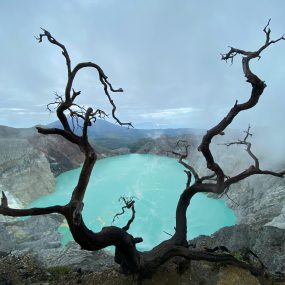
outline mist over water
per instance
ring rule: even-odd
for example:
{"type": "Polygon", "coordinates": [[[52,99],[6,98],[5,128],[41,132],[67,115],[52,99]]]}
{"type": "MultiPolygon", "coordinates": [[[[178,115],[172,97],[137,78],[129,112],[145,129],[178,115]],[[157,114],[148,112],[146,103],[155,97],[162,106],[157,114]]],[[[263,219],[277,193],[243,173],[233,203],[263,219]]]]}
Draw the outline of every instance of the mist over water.
{"type": "MultiPolygon", "coordinates": [[[[135,196],[136,218],[129,231],[134,236],[143,237],[144,242],[137,247],[141,250],[147,250],[169,237],[165,232],[170,234],[174,233],[176,205],[180,195],[185,188],[186,176],[181,165],[174,158],[162,157],[151,155],[131,154],[101,159],[95,165],[85,197],[83,216],[86,224],[94,231],[99,231],[102,227],[110,225],[115,214],[121,212],[122,206],[118,200],[121,196],[135,196]]],[[[197,194],[192,200],[188,212],[188,238],[190,239],[202,234],[208,235],[223,227],[235,224],[235,217],[231,209],[227,208],[223,201],[210,198],[203,194],[197,194]]],[[[67,203],[76,184],[80,172],[80,168],[64,173],[57,177],[56,186],[56,191],[50,195],[41,198],[33,202],[30,206],[44,206],[67,203]]],[[[64,234],[63,245],[72,239],[67,224],[63,224],[59,231],[64,234]]],[[[117,226],[124,226],[132,213],[127,212],[113,223],[117,226]]]]}

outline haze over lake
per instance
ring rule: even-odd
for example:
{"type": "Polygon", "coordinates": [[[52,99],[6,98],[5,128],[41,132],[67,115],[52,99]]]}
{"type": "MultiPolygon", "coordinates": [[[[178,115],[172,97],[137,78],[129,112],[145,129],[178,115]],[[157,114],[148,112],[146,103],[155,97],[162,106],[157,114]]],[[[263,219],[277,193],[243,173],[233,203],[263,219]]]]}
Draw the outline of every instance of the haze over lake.
{"type": "MultiPolygon", "coordinates": [[[[135,196],[136,218],[129,231],[135,237],[143,237],[144,242],[138,245],[139,250],[147,250],[169,237],[166,233],[173,234],[175,223],[175,213],[176,205],[180,195],[185,188],[186,178],[183,167],[174,158],[163,157],[152,155],[130,154],[106,158],[96,162],[85,197],[83,215],[86,225],[94,231],[99,231],[102,227],[111,225],[114,215],[120,212],[122,206],[118,200],[122,196],[135,196]]],[[[224,201],[210,198],[200,193],[194,196],[188,209],[188,238],[190,239],[202,234],[208,235],[225,226],[234,225],[236,220],[232,210],[226,207],[224,201]]],[[[30,206],[47,206],[57,204],[64,204],[68,202],[72,191],[76,185],[81,167],[59,175],[56,180],[56,191],[33,202],[30,206]]],[[[113,225],[124,226],[132,213],[127,212],[115,221],[113,225]]],[[[72,238],[66,223],[59,229],[64,235],[64,245],[72,238]]]]}

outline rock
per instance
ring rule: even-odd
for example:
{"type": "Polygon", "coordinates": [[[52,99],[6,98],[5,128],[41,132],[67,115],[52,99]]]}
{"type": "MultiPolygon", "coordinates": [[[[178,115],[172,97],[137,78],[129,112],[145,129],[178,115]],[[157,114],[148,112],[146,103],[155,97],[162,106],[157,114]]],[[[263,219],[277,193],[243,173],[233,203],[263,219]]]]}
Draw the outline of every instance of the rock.
{"type": "Polygon", "coordinates": [[[74,242],[70,242],[64,247],[52,249],[45,250],[47,249],[38,250],[33,252],[33,256],[42,262],[45,267],[64,266],[70,267],[76,270],[93,271],[93,272],[106,270],[115,267],[114,257],[113,254],[107,251],[103,250],[93,252],[84,250],[82,250],[78,244],[74,242]]]}
{"type": "Polygon", "coordinates": [[[36,251],[40,250],[44,248],[46,249],[53,248],[57,247],[57,248],[61,247],[61,235],[57,231],[58,228],[63,221],[63,217],[61,215],[53,214],[52,215],[40,216],[35,216],[25,220],[21,220],[10,222],[0,222],[0,233],[1,237],[0,242],[0,251],[5,252],[11,252],[18,253],[22,251],[27,252],[32,251],[30,250],[36,251]]]}
{"type": "Polygon", "coordinates": [[[261,285],[261,284],[257,278],[252,275],[247,271],[243,269],[234,267],[232,266],[227,266],[221,268],[218,274],[218,279],[216,284],[219,285],[228,285],[233,284],[246,285],[250,284],[251,285],[261,285]]]}
{"type": "Polygon", "coordinates": [[[279,215],[275,217],[269,222],[265,225],[269,226],[273,226],[283,229],[285,229],[285,205],[284,205],[279,215]]]}
{"type": "Polygon", "coordinates": [[[42,264],[47,267],[62,266],[68,266],[72,268],[90,271],[101,271],[115,266],[113,254],[107,251],[99,251],[93,252],[81,250],[79,245],[74,242],[69,242],[65,247],[61,246],[61,235],[57,230],[64,220],[63,216],[55,214],[42,216],[34,216],[23,221],[17,221],[6,223],[0,223],[0,251],[4,257],[6,253],[11,253],[15,256],[31,255],[39,261],[42,264]]]}
{"type": "Polygon", "coordinates": [[[56,176],[66,171],[79,167],[82,162],[83,162],[84,156],[80,151],[79,147],[69,142],[65,139],[59,136],[54,135],[50,135],[46,136],[35,133],[34,136],[28,137],[29,143],[36,149],[43,153],[46,157],[49,162],[51,170],[54,174],[56,176]]]}
{"type": "MultiPolygon", "coordinates": [[[[32,201],[41,196],[53,192],[55,185],[55,180],[53,174],[51,173],[49,163],[44,154],[34,148],[24,139],[15,139],[11,138],[9,139],[0,139],[0,147],[1,151],[0,160],[0,191],[4,191],[8,198],[9,206],[18,208],[25,206],[32,201]]],[[[3,219],[2,215],[0,219],[3,219]]]]}
{"type": "MultiPolygon", "coordinates": [[[[98,154],[98,158],[101,159],[114,156],[128,154],[130,153],[130,149],[126,147],[120,147],[122,148],[112,149],[113,150],[104,149],[100,148],[100,152],[98,154]]],[[[95,146],[95,149],[99,148],[95,146]]]]}
{"type": "Polygon", "coordinates": [[[142,281],[138,282],[135,276],[127,276],[120,274],[117,270],[111,269],[104,270],[100,272],[78,272],[67,267],[61,267],[43,268],[35,259],[30,256],[25,256],[17,257],[10,255],[4,258],[0,258],[0,284],[11,284],[15,285],[30,284],[55,284],[87,284],[114,285],[130,285],[134,284],[151,285],[159,284],[172,285],[195,285],[199,284],[210,285],[225,284],[229,285],[270,284],[268,283],[259,283],[258,279],[251,275],[247,271],[230,266],[218,266],[212,263],[194,261],[189,266],[189,270],[182,274],[178,273],[174,264],[170,262],[160,267],[157,273],[150,279],[146,279],[142,281]]]}
{"type": "MultiPolygon", "coordinates": [[[[4,191],[8,198],[9,206],[15,208],[23,208],[36,199],[54,191],[55,187],[55,176],[63,172],[80,166],[83,160],[83,156],[78,147],[70,143],[61,137],[52,135],[46,136],[38,134],[35,128],[20,129],[0,126],[0,191],[4,191]]],[[[15,219],[12,218],[0,216],[0,221],[10,221],[15,219]]]]}
{"type": "Polygon", "coordinates": [[[257,228],[245,224],[222,228],[211,236],[200,236],[190,241],[189,244],[195,244],[197,248],[208,248],[212,249],[218,246],[224,246],[232,252],[241,252],[248,248],[254,252],[271,272],[281,272],[285,273],[285,230],[269,226],[257,228]]]}
{"type": "Polygon", "coordinates": [[[237,223],[244,223],[257,226],[270,225],[285,229],[284,219],[285,191],[285,180],[277,177],[263,176],[254,176],[231,187],[228,193],[230,199],[226,199],[227,205],[233,209],[237,218],[237,223]]]}

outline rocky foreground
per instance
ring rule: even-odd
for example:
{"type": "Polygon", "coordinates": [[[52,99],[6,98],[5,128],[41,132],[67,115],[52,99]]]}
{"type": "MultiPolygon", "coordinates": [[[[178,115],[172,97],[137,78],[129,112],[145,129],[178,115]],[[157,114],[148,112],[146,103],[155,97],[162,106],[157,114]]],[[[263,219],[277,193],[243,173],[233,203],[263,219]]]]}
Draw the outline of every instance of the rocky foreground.
{"type": "Polygon", "coordinates": [[[194,261],[190,263],[186,271],[181,273],[175,264],[167,264],[161,267],[153,278],[141,281],[132,276],[124,276],[114,269],[109,269],[99,272],[86,272],[79,270],[74,270],[65,266],[47,268],[41,267],[34,259],[29,256],[19,256],[9,256],[0,258],[0,285],[49,285],[68,284],[73,285],[77,284],[94,285],[100,284],[105,285],[132,285],[136,284],[145,285],[195,285],[199,284],[208,285],[274,285],[284,285],[285,282],[279,281],[275,281],[269,278],[257,278],[253,276],[248,272],[242,269],[231,266],[221,266],[207,262],[200,262],[194,261]]]}
{"type": "MultiPolygon", "coordinates": [[[[0,227],[1,236],[0,245],[0,284],[64,284],[108,284],[135,284],[133,278],[122,275],[114,262],[112,253],[106,251],[90,252],[81,250],[75,242],[69,242],[65,248],[60,245],[61,236],[56,230],[62,222],[62,216],[54,215],[34,217],[27,220],[2,223],[0,227]]],[[[164,265],[152,279],[147,280],[142,284],[241,284],[285,284],[284,275],[280,272],[285,272],[285,230],[267,226],[259,229],[246,225],[235,226],[223,228],[210,237],[202,236],[188,242],[191,247],[210,249],[224,245],[237,258],[245,258],[244,252],[249,248],[257,255],[274,277],[274,281],[268,277],[260,278],[255,277],[245,270],[231,266],[224,266],[207,262],[194,261],[180,264],[175,259],[164,265]]],[[[254,262],[259,263],[258,258],[254,262]]]]}

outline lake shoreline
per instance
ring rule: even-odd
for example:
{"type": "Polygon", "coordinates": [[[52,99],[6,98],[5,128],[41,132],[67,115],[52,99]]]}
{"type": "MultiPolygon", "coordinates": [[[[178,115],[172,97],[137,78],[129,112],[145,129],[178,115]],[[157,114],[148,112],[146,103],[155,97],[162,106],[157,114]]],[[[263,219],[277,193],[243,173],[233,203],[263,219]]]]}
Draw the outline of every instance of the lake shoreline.
{"type": "MultiPolygon", "coordinates": [[[[176,202],[185,186],[186,178],[183,168],[176,160],[170,157],[166,157],[149,154],[124,154],[126,155],[115,156],[99,160],[95,165],[86,194],[83,215],[86,224],[91,230],[100,231],[102,227],[110,225],[115,214],[122,210],[118,199],[123,196],[135,196],[137,217],[131,228],[134,235],[139,235],[144,231],[146,247],[138,248],[142,250],[148,250],[168,237],[165,232],[172,233],[175,222],[175,217],[176,202]]],[[[210,198],[203,194],[198,194],[193,198],[187,215],[192,218],[188,224],[190,239],[202,234],[208,235],[223,227],[235,224],[234,212],[226,207],[223,201],[210,198]],[[203,209],[208,209],[206,213],[203,209]]],[[[56,191],[49,195],[42,197],[31,203],[29,207],[43,207],[56,202],[63,205],[69,201],[71,193],[76,184],[81,168],[77,168],[63,173],[57,177],[56,191]]],[[[130,213],[126,213],[126,215],[115,221],[114,225],[122,227],[126,222],[130,213]]],[[[68,225],[62,225],[59,231],[65,235],[63,243],[66,244],[68,240],[68,225]]]]}

